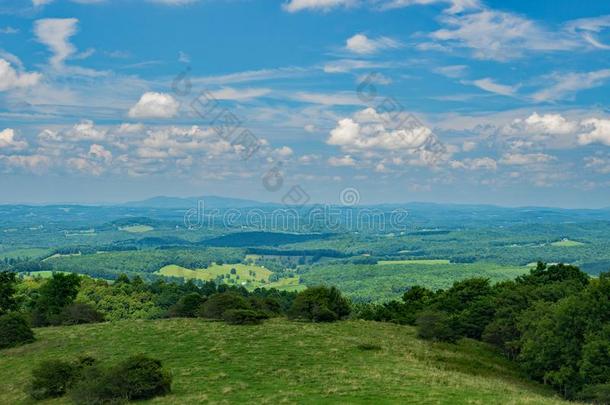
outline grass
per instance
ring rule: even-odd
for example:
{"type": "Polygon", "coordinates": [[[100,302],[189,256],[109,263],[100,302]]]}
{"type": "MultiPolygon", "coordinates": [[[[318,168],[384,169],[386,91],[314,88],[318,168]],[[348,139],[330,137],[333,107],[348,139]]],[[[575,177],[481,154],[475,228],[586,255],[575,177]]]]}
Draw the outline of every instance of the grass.
{"type": "Polygon", "coordinates": [[[16,249],[0,252],[0,259],[5,259],[5,258],[9,259],[24,258],[37,258],[45,256],[51,252],[51,249],[41,248],[22,248],[20,249],[16,249]]]}
{"type": "Polygon", "coordinates": [[[133,226],[129,226],[118,228],[122,231],[124,231],[130,233],[145,233],[153,230],[155,229],[151,226],[145,225],[131,225],[133,226]]]}
{"type": "MultiPolygon", "coordinates": [[[[134,321],[36,329],[36,343],[0,352],[0,404],[31,404],[24,391],[32,370],[40,361],[48,359],[73,359],[83,355],[90,355],[107,364],[113,364],[133,354],[144,353],[160,359],[173,376],[173,393],[149,402],[157,404],[234,403],[295,403],[312,404],[327,403],[356,404],[360,403],[477,404],[566,404],[545,387],[525,380],[513,365],[483,344],[465,339],[457,345],[428,343],[417,339],[413,328],[386,323],[348,321],[331,324],[296,323],[277,319],[255,326],[234,326],[197,319],[171,319],[152,321],[134,321]]],[[[68,404],[66,397],[39,404],[68,404]]]]}
{"type": "Polygon", "coordinates": [[[181,277],[187,279],[214,280],[221,275],[229,275],[235,279],[239,275],[238,283],[244,282],[267,283],[272,272],[265,268],[255,265],[239,264],[214,264],[205,269],[198,269],[194,270],[175,265],[164,266],[157,273],[165,276],[176,277],[181,277]],[[236,269],[236,275],[231,275],[231,269],[236,269]]]}
{"type": "Polygon", "coordinates": [[[379,266],[380,265],[405,264],[406,265],[422,265],[420,264],[429,265],[439,265],[450,264],[450,260],[442,259],[414,259],[412,260],[382,260],[378,261],[379,266]]]}
{"type": "Polygon", "coordinates": [[[264,286],[266,288],[275,288],[281,291],[300,291],[306,288],[306,286],[300,283],[300,278],[297,276],[291,277],[284,278],[274,282],[269,283],[264,286]]]}
{"type": "Polygon", "coordinates": [[[567,239],[563,239],[560,241],[552,242],[551,244],[552,246],[561,247],[574,247],[586,245],[584,243],[567,239]]]}
{"type": "Polygon", "coordinates": [[[530,267],[522,266],[507,266],[493,263],[477,262],[464,264],[455,263],[445,264],[438,263],[432,264],[418,264],[412,263],[364,265],[348,264],[325,264],[312,266],[300,275],[302,283],[309,285],[316,285],[323,284],[336,286],[345,294],[357,301],[373,301],[377,302],[400,298],[407,288],[416,285],[424,286],[435,290],[448,288],[456,281],[476,277],[487,278],[494,282],[510,279],[529,272],[530,267]]]}

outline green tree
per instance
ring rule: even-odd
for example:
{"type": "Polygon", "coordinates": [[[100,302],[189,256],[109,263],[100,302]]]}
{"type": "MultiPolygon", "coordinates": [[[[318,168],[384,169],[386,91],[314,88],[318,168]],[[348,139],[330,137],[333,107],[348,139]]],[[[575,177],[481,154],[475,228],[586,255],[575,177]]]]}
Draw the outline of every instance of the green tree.
{"type": "Polygon", "coordinates": [[[16,273],[12,272],[4,271],[0,273],[0,316],[8,312],[16,309],[16,302],[14,298],[16,282],[16,273]]]}
{"type": "Polygon", "coordinates": [[[35,306],[33,316],[33,321],[36,326],[44,326],[49,324],[58,322],[58,318],[63,309],[74,301],[77,295],[81,280],[79,276],[73,273],[69,274],[58,273],[54,273],[51,278],[42,285],[39,290],[39,295],[35,302],[35,306]]]}
{"type": "Polygon", "coordinates": [[[337,288],[333,287],[317,286],[319,287],[310,287],[298,294],[295,299],[289,312],[290,317],[296,319],[305,319],[317,322],[326,322],[333,321],[345,318],[351,313],[351,306],[349,301],[343,297],[337,288]]]}

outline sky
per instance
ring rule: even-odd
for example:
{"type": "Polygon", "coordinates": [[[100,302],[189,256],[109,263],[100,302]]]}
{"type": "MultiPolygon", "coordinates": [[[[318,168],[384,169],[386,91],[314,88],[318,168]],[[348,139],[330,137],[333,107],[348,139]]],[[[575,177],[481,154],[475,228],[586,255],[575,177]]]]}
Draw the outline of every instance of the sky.
{"type": "Polygon", "coordinates": [[[411,202],[479,203],[509,206],[610,207],[610,3],[601,1],[357,0],[0,0],[0,203],[110,203],[137,200],[159,195],[174,196],[220,195],[294,204],[310,202],[340,202],[351,192],[360,204],[411,202]]]}

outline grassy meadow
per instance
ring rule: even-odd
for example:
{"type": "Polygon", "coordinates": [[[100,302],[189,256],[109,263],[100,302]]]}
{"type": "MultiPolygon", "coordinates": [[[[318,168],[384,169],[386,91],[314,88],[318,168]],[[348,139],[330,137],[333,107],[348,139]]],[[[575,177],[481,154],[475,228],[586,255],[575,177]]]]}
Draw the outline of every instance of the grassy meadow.
{"type": "MultiPolygon", "coordinates": [[[[525,380],[513,365],[484,344],[466,339],[456,345],[424,342],[416,339],[414,328],[387,323],[348,321],[329,324],[299,323],[276,319],[257,326],[234,326],[197,319],[172,319],[153,321],[124,321],[111,323],[36,329],[37,342],[0,353],[0,404],[31,404],[25,392],[32,368],[40,361],[47,359],[67,359],[90,355],[107,364],[113,364],[133,354],[147,354],[160,359],[173,375],[173,394],[149,402],[157,404],[226,403],[370,403],[374,397],[376,403],[465,404],[566,404],[547,388],[525,380]]],[[[70,403],[67,398],[39,402],[43,404],[59,404],[70,403]]]]}
{"type": "Polygon", "coordinates": [[[193,270],[177,265],[167,265],[160,269],[156,274],[172,277],[180,277],[186,279],[197,279],[207,281],[214,280],[220,276],[229,276],[238,282],[253,282],[264,283],[268,282],[271,271],[261,266],[238,263],[236,264],[218,264],[214,263],[206,268],[193,270]],[[231,274],[231,269],[235,269],[235,274],[231,274]]]}

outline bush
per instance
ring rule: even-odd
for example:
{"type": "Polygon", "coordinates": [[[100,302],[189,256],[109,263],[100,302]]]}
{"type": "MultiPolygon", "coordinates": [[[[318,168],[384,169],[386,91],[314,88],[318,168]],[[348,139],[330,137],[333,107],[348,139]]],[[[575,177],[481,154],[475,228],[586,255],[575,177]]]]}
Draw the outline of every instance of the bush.
{"type": "Polygon", "coordinates": [[[199,315],[205,318],[218,319],[222,319],[225,311],[232,309],[249,309],[249,306],[247,302],[242,296],[232,292],[225,292],[212,295],[201,307],[199,311],[199,315]]]}
{"type": "Polygon", "coordinates": [[[90,367],[83,372],[82,377],[72,390],[70,394],[74,402],[78,404],[104,404],[121,403],[132,400],[144,400],[171,393],[171,376],[163,370],[161,362],[142,355],[138,355],[129,358],[113,368],[103,371],[96,367],[90,367]]]}
{"type": "Polygon", "coordinates": [[[594,404],[610,404],[610,384],[598,384],[596,385],[591,385],[587,386],[581,391],[577,397],[578,401],[579,400],[595,403],[594,404]]]}
{"type": "Polygon", "coordinates": [[[449,315],[444,312],[432,310],[423,310],[418,316],[416,321],[417,329],[417,336],[422,339],[429,340],[449,342],[455,342],[458,338],[458,334],[453,325],[453,321],[449,315]]]}
{"type": "Polygon", "coordinates": [[[57,319],[57,323],[63,325],[72,325],[104,322],[104,316],[88,303],[73,303],[64,308],[57,319]]]}
{"type": "Polygon", "coordinates": [[[317,322],[330,322],[347,317],[351,311],[349,301],[342,296],[339,290],[334,287],[329,288],[322,286],[317,287],[310,287],[298,294],[295,299],[289,312],[289,316],[294,319],[305,319],[317,322]]]}
{"type": "Polygon", "coordinates": [[[191,293],[179,298],[181,299],[168,310],[168,317],[185,317],[189,318],[196,317],[199,309],[202,304],[203,300],[199,293],[191,293]]]}
{"type": "Polygon", "coordinates": [[[223,318],[227,323],[232,324],[238,325],[253,324],[260,324],[264,320],[270,318],[266,313],[259,311],[247,309],[232,309],[224,312],[223,314],[223,318]]]}
{"type": "Polygon", "coordinates": [[[48,360],[40,363],[32,372],[32,379],[29,391],[31,396],[35,399],[39,400],[63,396],[72,384],[77,373],[77,367],[73,364],[65,361],[57,360],[48,360]]]}
{"type": "Polygon", "coordinates": [[[0,317],[0,349],[10,348],[29,343],[34,342],[34,334],[27,321],[20,313],[8,313],[0,317]]]}

